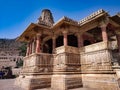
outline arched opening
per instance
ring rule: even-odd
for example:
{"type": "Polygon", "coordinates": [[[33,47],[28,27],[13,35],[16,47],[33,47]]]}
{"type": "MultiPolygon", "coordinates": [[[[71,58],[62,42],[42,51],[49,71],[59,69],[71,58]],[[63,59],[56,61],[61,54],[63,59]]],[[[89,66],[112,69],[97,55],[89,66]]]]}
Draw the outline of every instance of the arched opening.
{"type": "Polygon", "coordinates": [[[78,47],[78,41],[76,36],[72,35],[68,35],[68,46],[78,47]]]}
{"type": "Polygon", "coordinates": [[[88,40],[84,40],[84,46],[90,45],[92,43],[88,40]]]}
{"type": "Polygon", "coordinates": [[[56,40],[56,47],[58,47],[63,46],[63,36],[59,36],[56,40]]]}

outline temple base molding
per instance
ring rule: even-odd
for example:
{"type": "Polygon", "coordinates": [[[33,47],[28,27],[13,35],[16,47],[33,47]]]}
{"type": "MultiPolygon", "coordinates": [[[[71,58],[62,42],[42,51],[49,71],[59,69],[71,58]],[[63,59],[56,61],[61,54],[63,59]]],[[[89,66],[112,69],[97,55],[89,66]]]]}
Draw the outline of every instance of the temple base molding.
{"type": "Polygon", "coordinates": [[[112,74],[111,73],[107,74],[82,74],[82,77],[83,87],[88,88],[95,88],[95,90],[119,90],[118,83],[117,79],[116,74],[112,74]]]}
{"type": "Polygon", "coordinates": [[[57,74],[52,76],[51,87],[52,90],[66,90],[75,88],[79,88],[82,87],[82,79],[80,74],[75,74],[77,75],[73,74],[74,75],[70,74],[72,75],[68,74],[70,75],[61,74],[57,74]]]}
{"type": "Polygon", "coordinates": [[[32,90],[42,88],[40,89],[45,88],[50,88],[51,86],[51,75],[33,75],[35,76],[30,75],[26,76],[22,75],[20,75],[19,78],[18,77],[15,83],[16,85],[20,85],[18,86],[22,88],[25,90],[32,90]]]}

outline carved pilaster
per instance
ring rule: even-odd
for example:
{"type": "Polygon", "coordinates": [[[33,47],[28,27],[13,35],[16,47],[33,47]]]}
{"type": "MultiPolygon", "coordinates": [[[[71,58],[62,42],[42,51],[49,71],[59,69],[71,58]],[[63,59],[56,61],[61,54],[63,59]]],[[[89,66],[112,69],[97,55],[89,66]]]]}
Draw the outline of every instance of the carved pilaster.
{"type": "Polygon", "coordinates": [[[29,45],[30,49],[29,50],[29,54],[32,54],[32,43],[30,41],[29,45]]]}
{"type": "Polygon", "coordinates": [[[67,46],[68,45],[67,36],[68,31],[62,31],[63,35],[64,46],[67,46]]]}
{"type": "Polygon", "coordinates": [[[34,37],[32,44],[32,53],[35,53],[35,44],[36,40],[35,42],[36,38],[34,37]]]}
{"type": "Polygon", "coordinates": [[[41,33],[39,33],[38,35],[37,33],[36,45],[36,53],[40,53],[41,51],[41,33]]]}
{"type": "Polygon", "coordinates": [[[78,41],[78,48],[82,47],[83,45],[83,39],[82,34],[78,33],[76,34],[78,41]]]}
{"type": "Polygon", "coordinates": [[[29,43],[28,42],[27,47],[26,56],[28,56],[29,55],[30,47],[29,43]]]}
{"type": "Polygon", "coordinates": [[[100,23],[100,29],[101,27],[103,41],[108,41],[108,37],[106,28],[108,23],[107,23],[103,21],[100,23]]]}
{"type": "Polygon", "coordinates": [[[56,43],[56,36],[54,36],[52,37],[53,49],[53,53],[55,53],[56,43]]]}

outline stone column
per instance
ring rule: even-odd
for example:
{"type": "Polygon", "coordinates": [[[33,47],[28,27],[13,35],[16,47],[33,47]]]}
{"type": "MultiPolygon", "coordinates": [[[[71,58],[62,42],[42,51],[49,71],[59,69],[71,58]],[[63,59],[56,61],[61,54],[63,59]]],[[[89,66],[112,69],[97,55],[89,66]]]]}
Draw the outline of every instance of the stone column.
{"type": "Polygon", "coordinates": [[[77,34],[78,44],[78,48],[79,48],[83,46],[83,38],[81,34],[77,34]]]}
{"type": "Polygon", "coordinates": [[[36,45],[36,53],[40,53],[41,51],[41,34],[37,34],[36,45]]]}
{"type": "Polygon", "coordinates": [[[29,45],[30,49],[29,50],[29,54],[33,53],[32,52],[32,43],[30,41],[29,45]]]}
{"type": "Polygon", "coordinates": [[[30,44],[28,42],[27,47],[26,56],[28,56],[30,51],[30,44]]]}
{"type": "Polygon", "coordinates": [[[35,36],[32,43],[32,53],[35,53],[35,36]]]}
{"type": "Polygon", "coordinates": [[[32,39],[31,44],[31,54],[32,54],[34,50],[32,49],[34,49],[33,46],[34,41],[32,39]]]}
{"type": "Polygon", "coordinates": [[[66,46],[68,45],[67,38],[67,31],[63,31],[63,40],[64,44],[63,42],[64,46],[66,46]]]}
{"type": "Polygon", "coordinates": [[[107,30],[106,31],[107,24],[103,24],[99,27],[101,27],[102,35],[103,41],[108,41],[107,30]]]}
{"type": "Polygon", "coordinates": [[[52,37],[52,41],[53,47],[53,53],[55,53],[56,43],[56,37],[54,37],[56,36],[52,37]]]}

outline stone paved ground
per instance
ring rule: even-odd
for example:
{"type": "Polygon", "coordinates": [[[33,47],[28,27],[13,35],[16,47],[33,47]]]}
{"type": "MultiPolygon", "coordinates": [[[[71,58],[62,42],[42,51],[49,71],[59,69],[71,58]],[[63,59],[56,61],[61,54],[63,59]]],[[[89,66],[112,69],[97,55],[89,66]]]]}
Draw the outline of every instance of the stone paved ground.
{"type": "MultiPolygon", "coordinates": [[[[14,83],[15,79],[0,79],[0,90],[24,90],[14,85],[14,83]]],[[[84,88],[80,88],[78,89],[70,89],[73,90],[96,90],[94,89],[90,89],[84,88]]],[[[38,90],[52,90],[50,89],[35,89],[38,90]]]]}
{"type": "Polygon", "coordinates": [[[14,83],[15,79],[0,79],[0,90],[23,90],[20,88],[15,86],[14,83]]]}

